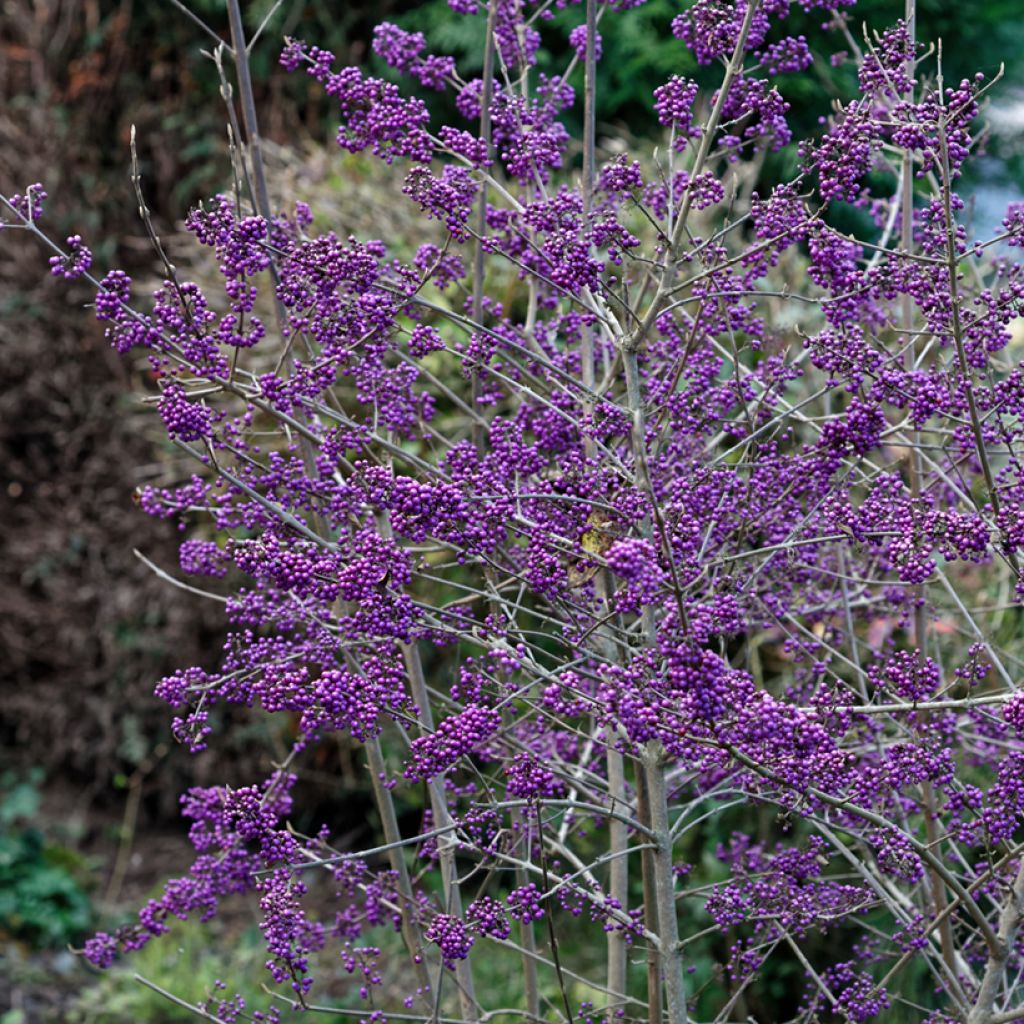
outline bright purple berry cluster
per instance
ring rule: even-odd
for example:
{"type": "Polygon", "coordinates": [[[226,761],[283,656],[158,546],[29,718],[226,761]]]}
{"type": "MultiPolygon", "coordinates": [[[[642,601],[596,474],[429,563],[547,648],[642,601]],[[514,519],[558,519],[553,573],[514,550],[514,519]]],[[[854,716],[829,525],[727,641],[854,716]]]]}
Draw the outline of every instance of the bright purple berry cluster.
{"type": "Polygon", "coordinates": [[[66,280],[73,280],[81,276],[88,271],[92,263],[92,254],[89,248],[85,246],[80,235],[67,236],[66,243],[68,251],[65,255],[50,257],[51,274],[56,277],[60,277],[66,280]]]}

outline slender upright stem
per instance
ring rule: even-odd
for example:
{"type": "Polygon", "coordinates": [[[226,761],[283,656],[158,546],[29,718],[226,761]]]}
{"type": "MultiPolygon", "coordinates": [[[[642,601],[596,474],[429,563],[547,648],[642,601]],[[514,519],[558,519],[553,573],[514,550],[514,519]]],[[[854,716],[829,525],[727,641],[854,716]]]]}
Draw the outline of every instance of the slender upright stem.
{"type": "MultiPolygon", "coordinates": [[[[437,841],[438,856],[441,867],[446,913],[461,919],[464,915],[455,854],[457,842],[451,831],[446,831],[437,841]]],[[[418,647],[407,643],[402,649],[414,701],[418,707],[420,724],[427,734],[433,732],[434,725],[429,694],[418,647]]],[[[464,1021],[470,1024],[479,1020],[479,1006],[476,1000],[474,980],[470,960],[464,959],[455,961],[455,973],[459,991],[460,1005],[464,1021]]],[[[448,829],[453,823],[442,779],[434,779],[427,785],[435,826],[448,829]]]]}
{"type": "Polygon", "coordinates": [[[255,200],[259,213],[269,224],[271,212],[262,153],[262,147],[258,124],[247,48],[239,0],[227,0],[227,8],[243,118],[255,189],[255,200]]]}
{"type": "MultiPolygon", "coordinates": [[[[948,902],[945,884],[934,870],[930,868],[928,876],[933,918],[940,922],[939,929],[942,955],[951,976],[956,976],[956,957],[950,916],[945,913],[948,902]]],[[[912,152],[908,148],[903,152],[901,168],[901,224],[900,247],[905,259],[909,258],[914,248],[913,229],[914,162],[912,152]]],[[[926,648],[927,626],[926,585],[922,584],[914,590],[913,644],[924,654],[926,648]]],[[[922,782],[923,817],[929,848],[937,849],[940,842],[936,821],[936,798],[931,780],[922,782]]],[[[911,82],[915,76],[916,0],[906,0],[904,17],[910,48],[904,72],[911,82]]],[[[915,447],[910,454],[908,472],[911,494],[915,501],[921,497],[922,462],[919,449],[915,447]]],[[[901,297],[901,317],[903,330],[910,333],[914,325],[914,300],[906,291],[901,297]]],[[[904,350],[905,369],[909,372],[915,368],[916,346],[911,342],[904,350]]],[[[922,712],[922,719],[925,729],[930,717],[929,712],[922,712]]],[[[914,441],[920,441],[919,435],[915,432],[914,441]]]]}
{"type": "Polygon", "coordinates": [[[596,40],[597,4],[596,0],[586,0],[586,37],[584,63],[583,179],[582,184],[584,219],[591,211],[595,172],[596,100],[596,40]]]}
{"type": "MultiPolygon", "coordinates": [[[[659,903],[655,879],[656,873],[653,844],[645,846],[641,854],[644,920],[645,930],[651,935],[660,936],[659,919],[659,903]]],[[[661,960],[658,949],[654,942],[649,939],[647,953],[647,976],[648,1024],[662,1024],[662,1007],[661,960]]],[[[637,803],[638,814],[645,826],[652,831],[647,775],[642,766],[638,765],[636,775],[637,803]]]]}
{"type": "MultiPolygon", "coordinates": [[[[641,816],[653,835],[655,851],[645,851],[642,863],[644,878],[645,911],[649,911],[652,898],[656,909],[656,928],[648,915],[648,928],[658,935],[658,985],[649,966],[649,987],[650,1021],[654,1021],[654,1005],[663,987],[669,1024],[686,1024],[687,1010],[677,918],[672,860],[673,841],[669,824],[665,753],[660,741],[652,741],[645,748],[637,776],[642,778],[643,802],[646,815],[641,816]]],[[[636,347],[624,346],[622,352],[623,365],[626,381],[627,403],[632,419],[631,441],[635,486],[649,497],[652,512],[641,521],[639,530],[648,539],[653,535],[652,516],[656,516],[655,499],[650,482],[646,456],[646,436],[644,408],[636,347]]],[[[655,644],[656,621],[651,607],[644,607],[642,615],[641,636],[645,648],[655,644]]],[[[672,550],[665,550],[665,558],[672,559],[672,550]]]]}
{"type": "MultiPolygon", "coordinates": [[[[553,963],[557,981],[566,1016],[566,1024],[573,1024],[573,1015],[565,980],[553,917],[550,911],[546,916],[546,920],[553,963]]],[[[545,838],[543,832],[543,823],[540,804],[536,803],[534,808],[538,834],[538,850],[543,882],[545,892],[551,892],[551,883],[545,847],[545,838]]]]}
{"type": "MultiPolygon", "coordinates": [[[[586,39],[584,61],[584,105],[582,186],[584,222],[588,219],[592,208],[595,173],[596,123],[596,74],[597,0],[586,0],[586,39]]],[[[621,821],[612,818],[609,823],[609,851],[612,855],[609,872],[608,891],[622,909],[627,909],[629,878],[628,858],[624,855],[628,845],[628,831],[621,821]]],[[[623,1000],[627,1000],[627,949],[625,932],[620,929],[608,932],[606,987],[612,992],[621,994],[623,1000]]],[[[625,805],[625,773],[623,755],[615,748],[613,735],[608,742],[606,757],[610,801],[621,808],[625,805]]],[[[586,328],[582,331],[581,348],[582,379],[588,396],[595,388],[594,329],[586,328]]],[[[600,570],[595,578],[595,597],[600,607],[609,607],[610,582],[606,571],[600,570]]],[[[602,630],[596,639],[606,658],[613,656],[613,647],[602,630]]],[[[586,397],[583,402],[583,415],[588,422],[593,413],[593,403],[586,397]]],[[[588,459],[596,455],[596,447],[589,436],[584,443],[588,459]]]]}
{"type": "MultiPolygon", "coordinates": [[[[489,157],[491,152],[492,130],[491,106],[493,101],[495,66],[495,47],[494,36],[497,14],[498,0],[490,0],[488,7],[482,81],[480,117],[480,137],[484,141],[489,157]]],[[[477,208],[476,241],[474,257],[472,304],[472,318],[475,325],[481,325],[483,320],[485,265],[484,240],[487,234],[487,185],[485,179],[481,184],[477,208]]],[[[472,407],[477,410],[481,389],[481,376],[479,368],[474,366],[471,371],[472,407]]],[[[485,429],[482,423],[474,421],[472,429],[475,446],[478,452],[482,452],[485,436],[485,429]]]]}
{"type": "MultiPolygon", "coordinates": [[[[537,967],[538,955],[533,921],[525,917],[519,921],[520,945],[522,949],[522,963],[524,999],[524,1008],[531,1021],[541,1020],[540,994],[537,967]]],[[[526,846],[529,851],[531,824],[529,816],[516,810],[513,814],[513,821],[520,825],[526,846]]],[[[515,869],[516,887],[523,887],[530,882],[531,878],[524,866],[516,865],[515,869]]]]}
{"type": "Polygon", "coordinates": [[[386,775],[386,766],[378,738],[374,737],[365,743],[375,800],[381,819],[385,842],[390,848],[387,855],[391,869],[398,878],[398,888],[401,901],[401,924],[403,940],[413,963],[421,998],[427,1001],[430,988],[429,977],[423,955],[424,943],[413,909],[416,905],[407,866],[405,862],[395,807],[391,791],[384,783],[386,775]]]}
{"type": "MultiPolygon", "coordinates": [[[[608,893],[624,911],[628,908],[628,894],[629,880],[628,859],[624,854],[628,847],[628,830],[620,820],[613,818],[609,820],[609,852],[612,856],[609,868],[608,893]]],[[[608,932],[607,941],[607,963],[606,986],[611,992],[620,993],[624,1002],[628,1000],[627,979],[627,953],[626,936],[622,928],[608,932]]],[[[606,756],[610,800],[621,808],[625,801],[625,776],[623,755],[609,744],[606,756]]]]}
{"type": "Polygon", "coordinates": [[[686,1024],[688,1019],[681,951],[679,947],[679,936],[672,857],[673,846],[669,821],[667,785],[664,750],[659,742],[653,742],[645,749],[642,768],[645,779],[650,816],[650,825],[654,835],[653,869],[658,913],[659,958],[666,1005],[668,1024],[686,1024]]]}
{"type": "MultiPolygon", "coordinates": [[[[247,175],[258,214],[264,219],[268,245],[271,240],[272,214],[267,183],[249,61],[249,51],[246,41],[239,0],[227,0],[229,21],[247,149],[252,178],[247,175]]],[[[291,340],[285,340],[288,333],[288,316],[277,293],[280,277],[276,260],[271,256],[270,272],[275,285],[274,302],[275,317],[282,342],[282,353],[274,372],[283,367],[290,373],[293,366],[291,340]]],[[[314,459],[308,445],[303,445],[303,459],[308,469],[313,469],[314,459]]],[[[225,96],[233,119],[234,115],[229,96],[225,96]]]]}
{"type": "Polygon", "coordinates": [[[1004,978],[1009,957],[1024,917],[1024,862],[1019,869],[1000,916],[997,935],[999,940],[998,947],[990,950],[984,974],[973,1006],[967,1020],[967,1024],[992,1024],[996,1018],[995,1002],[1004,978]]]}
{"type": "MultiPolygon", "coordinates": [[[[946,118],[948,114],[943,105],[938,127],[942,177],[941,186],[946,238],[946,257],[951,305],[951,325],[958,367],[967,404],[976,450],[993,514],[998,522],[1002,506],[988,454],[982,425],[977,406],[972,376],[965,349],[961,307],[962,302],[959,280],[959,255],[957,250],[955,222],[952,207],[952,180],[946,118]]],[[[1017,554],[1012,551],[1006,557],[1018,580],[1022,577],[1017,554]]],[[[940,104],[943,100],[941,76],[938,86],[940,104]]]]}

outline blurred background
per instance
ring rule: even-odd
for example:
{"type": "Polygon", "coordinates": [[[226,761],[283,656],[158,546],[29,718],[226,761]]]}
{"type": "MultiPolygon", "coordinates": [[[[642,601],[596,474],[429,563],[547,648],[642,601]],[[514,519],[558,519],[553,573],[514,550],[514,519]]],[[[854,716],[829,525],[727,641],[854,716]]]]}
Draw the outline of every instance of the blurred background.
{"type": "MultiPolygon", "coordinates": [[[[155,680],[181,666],[216,664],[223,631],[219,613],[160,580],[132,554],[137,548],[158,566],[176,567],[178,535],[175,524],[149,519],[132,502],[135,487],[167,478],[171,461],[138,398],[153,389],[143,370],[112,352],[88,309],[90,290],[49,278],[45,253],[20,231],[0,232],[0,883],[0,1023],[176,1021],[189,1016],[130,978],[132,968],[193,999],[247,957],[256,975],[263,960],[250,912],[219,926],[238,929],[232,958],[221,961],[199,927],[186,926],[166,948],[155,942],[132,967],[97,976],[67,950],[96,927],[125,920],[162,878],[181,869],[189,853],[177,800],[187,786],[261,779],[285,738],[259,717],[240,715],[214,750],[193,758],[170,740],[170,710],[151,696],[155,680]]],[[[191,258],[181,245],[179,224],[191,205],[230,185],[224,115],[209,36],[171,3],[152,0],[0,0],[0,190],[8,196],[39,180],[50,194],[43,227],[57,239],[78,232],[94,250],[96,276],[118,266],[144,282],[158,271],[138,218],[128,175],[130,125],[136,125],[145,193],[158,230],[181,265],[191,258]]],[[[294,35],[336,52],[342,63],[374,63],[368,47],[373,25],[384,18],[426,33],[431,50],[456,55],[463,76],[471,78],[481,63],[482,20],[454,15],[444,0],[355,2],[254,0],[243,5],[250,34],[264,25],[253,51],[253,71],[275,192],[312,202],[339,232],[398,240],[410,212],[392,199],[401,180],[333,148],[331,113],[315,84],[276,65],[283,35],[294,35]]],[[[978,234],[992,234],[1009,201],[1024,198],[1024,23],[1016,0],[920,0],[919,38],[943,41],[946,80],[1007,67],[986,114],[991,133],[964,189],[978,234]]],[[[654,0],[606,28],[599,119],[603,138],[631,144],[656,135],[650,95],[671,73],[703,75],[666,29],[679,3],[654,0]]],[[[369,809],[352,751],[341,747],[304,770],[305,806],[310,816],[357,840],[369,809]]],[[[795,132],[810,131],[834,99],[852,95],[854,71],[822,60],[785,84],[795,132]]],[[[552,73],[567,62],[567,31],[582,20],[581,8],[571,7],[545,26],[541,68],[552,73]]],[[[855,6],[852,20],[880,30],[902,15],[902,2],[868,0],[855,6]]],[[[227,21],[221,0],[191,0],[189,7],[226,40],[227,21]]],[[[837,48],[820,31],[821,12],[795,17],[818,53],[837,48]]],[[[796,160],[786,152],[764,171],[781,178],[796,160]]]]}

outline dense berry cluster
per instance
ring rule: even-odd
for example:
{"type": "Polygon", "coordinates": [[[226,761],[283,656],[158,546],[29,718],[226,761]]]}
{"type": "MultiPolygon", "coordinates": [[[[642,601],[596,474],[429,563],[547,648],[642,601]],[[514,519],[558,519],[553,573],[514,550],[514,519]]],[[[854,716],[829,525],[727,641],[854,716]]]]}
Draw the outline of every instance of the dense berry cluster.
{"type": "Polygon", "coordinates": [[[66,243],[67,251],[64,255],[51,257],[50,261],[51,274],[56,277],[60,277],[66,280],[73,280],[81,276],[88,271],[92,263],[92,251],[84,244],[80,235],[67,236],[66,243]]]}
{"type": "Polygon", "coordinates": [[[412,759],[405,769],[405,778],[412,780],[429,779],[448,770],[462,757],[476,751],[497,731],[501,724],[500,715],[493,709],[471,705],[457,716],[444,719],[433,734],[415,739],[411,746],[412,759]]]}
{"type": "Polygon", "coordinates": [[[466,960],[475,939],[468,933],[462,920],[450,915],[438,914],[431,923],[425,933],[425,937],[428,941],[436,943],[446,967],[453,968],[455,960],[466,960]]]}
{"type": "Polygon", "coordinates": [[[506,899],[509,914],[513,919],[524,922],[536,921],[542,919],[545,914],[541,901],[541,893],[536,883],[528,883],[510,892],[506,899]]]}
{"type": "Polygon", "coordinates": [[[12,216],[12,220],[0,219],[0,229],[11,223],[26,222],[32,223],[40,220],[44,211],[44,204],[48,196],[41,183],[37,182],[27,187],[24,193],[16,193],[4,198],[3,203],[12,216]]]}

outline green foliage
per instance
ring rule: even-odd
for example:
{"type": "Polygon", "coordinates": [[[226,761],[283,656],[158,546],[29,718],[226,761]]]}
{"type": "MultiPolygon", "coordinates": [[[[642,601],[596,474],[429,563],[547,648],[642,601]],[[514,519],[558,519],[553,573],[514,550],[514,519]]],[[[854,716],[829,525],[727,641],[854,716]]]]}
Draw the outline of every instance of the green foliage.
{"type": "Polygon", "coordinates": [[[170,933],[133,954],[130,963],[119,964],[95,976],[94,983],[83,989],[70,1007],[65,1018],[68,1024],[122,1024],[128,1020],[151,1024],[172,1024],[195,1019],[195,1014],[171,1002],[157,991],[136,980],[136,975],[192,1004],[211,997],[230,996],[239,990],[249,1005],[255,1007],[265,1004],[268,998],[259,988],[266,954],[258,930],[250,929],[230,938],[215,932],[213,926],[195,921],[173,923],[170,933]],[[216,983],[222,979],[230,984],[227,990],[219,993],[216,983]]]}
{"type": "MultiPolygon", "coordinates": [[[[631,136],[649,137],[661,131],[651,110],[653,91],[673,74],[693,77],[713,88],[720,69],[697,67],[689,50],[666,29],[683,6],[670,0],[650,0],[643,7],[623,14],[606,14],[602,21],[603,51],[601,85],[597,95],[597,121],[628,143],[631,136]]],[[[968,0],[953,6],[945,0],[917,0],[917,37],[929,45],[942,40],[943,75],[952,85],[980,70],[991,77],[1005,64],[1009,82],[1024,80],[1024,63],[1018,58],[1024,47],[1024,22],[1017,15],[1020,0],[968,0]]],[[[790,119],[796,138],[813,134],[820,117],[827,115],[833,100],[850,98],[856,91],[856,73],[850,61],[833,68],[828,57],[847,46],[840,34],[822,32],[822,11],[800,12],[795,5],[786,23],[786,33],[805,34],[818,59],[808,73],[786,76],[780,89],[791,106],[790,119]]],[[[430,51],[454,56],[464,78],[478,76],[482,66],[484,18],[453,14],[445,0],[430,0],[393,19],[404,28],[425,33],[430,51]]],[[[537,69],[549,75],[562,73],[573,56],[567,42],[569,31],[583,20],[582,4],[557,11],[551,21],[539,23],[542,39],[537,69]]],[[[858,0],[848,23],[854,42],[863,47],[865,30],[881,32],[904,15],[904,0],[858,0]]],[[[793,152],[770,156],[765,178],[782,180],[794,174],[793,152]]],[[[1008,174],[1017,182],[1024,180],[1024,160],[1000,153],[1008,174]]],[[[440,114],[451,117],[451,97],[427,97],[440,114]]],[[[584,81],[579,65],[569,80],[581,92],[584,81]]],[[[924,73],[933,77],[937,66],[934,57],[924,65],[924,73]]],[[[573,111],[566,120],[578,122],[580,111],[573,111]]],[[[376,61],[375,72],[390,74],[376,61]]],[[[569,123],[570,131],[578,131],[579,123],[569,123]]]]}
{"type": "MultiPolygon", "coordinates": [[[[653,91],[673,74],[694,75],[696,68],[691,53],[665,30],[680,7],[672,0],[650,0],[644,6],[625,15],[607,14],[602,27],[602,84],[598,94],[597,121],[637,123],[652,132],[659,130],[651,109],[653,91]]],[[[482,17],[470,18],[452,13],[446,0],[430,0],[395,20],[404,28],[425,33],[431,51],[455,56],[461,74],[467,79],[481,74],[485,23],[482,17]]],[[[562,74],[572,55],[567,40],[570,29],[581,23],[582,8],[574,7],[556,12],[551,22],[539,22],[542,40],[537,69],[549,75],[562,74]]],[[[582,69],[578,67],[570,80],[580,93],[583,85],[582,69]]]]}
{"type": "Polygon", "coordinates": [[[92,915],[90,902],[81,880],[84,874],[84,862],[72,849],[49,842],[33,822],[39,811],[39,772],[20,782],[9,772],[0,779],[0,932],[37,948],[58,947],[79,939],[90,926],[92,915]]]}

